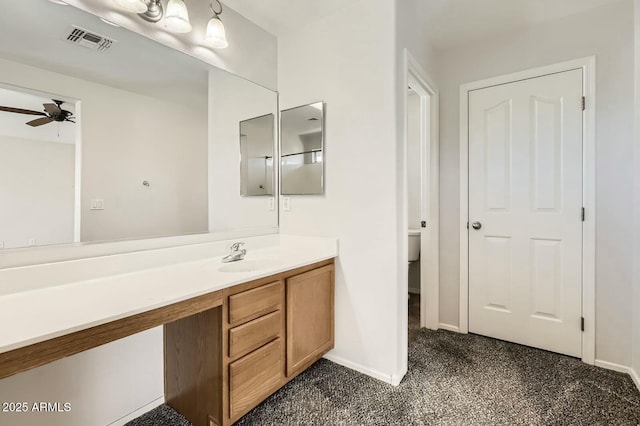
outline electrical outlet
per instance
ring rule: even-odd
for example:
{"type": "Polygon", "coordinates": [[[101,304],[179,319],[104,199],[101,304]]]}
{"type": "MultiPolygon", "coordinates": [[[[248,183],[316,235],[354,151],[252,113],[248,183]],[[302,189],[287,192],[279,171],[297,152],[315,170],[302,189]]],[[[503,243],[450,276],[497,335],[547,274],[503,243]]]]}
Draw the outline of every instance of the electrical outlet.
{"type": "Polygon", "coordinates": [[[290,203],[290,197],[283,197],[283,211],[290,211],[291,206],[290,203]]]}
{"type": "Polygon", "coordinates": [[[30,246],[35,246],[37,245],[37,241],[36,238],[30,238],[28,244],[30,246]]]}
{"type": "Polygon", "coordinates": [[[270,211],[274,211],[275,209],[275,197],[269,197],[268,202],[268,210],[270,211]]]}
{"type": "Polygon", "coordinates": [[[5,244],[4,241],[0,241],[0,249],[4,249],[5,248],[5,244]]]}

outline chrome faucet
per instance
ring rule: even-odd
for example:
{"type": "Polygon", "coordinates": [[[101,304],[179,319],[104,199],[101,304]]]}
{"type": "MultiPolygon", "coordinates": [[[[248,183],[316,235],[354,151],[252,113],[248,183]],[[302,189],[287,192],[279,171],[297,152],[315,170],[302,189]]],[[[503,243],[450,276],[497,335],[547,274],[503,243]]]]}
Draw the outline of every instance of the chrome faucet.
{"type": "Polygon", "coordinates": [[[243,242],[237,242],[232,244],[230,253],[222,259],[222,263],[228,263],[243,260],[246,254],[247,250],[243,248],[246,244],[243,242]]]}

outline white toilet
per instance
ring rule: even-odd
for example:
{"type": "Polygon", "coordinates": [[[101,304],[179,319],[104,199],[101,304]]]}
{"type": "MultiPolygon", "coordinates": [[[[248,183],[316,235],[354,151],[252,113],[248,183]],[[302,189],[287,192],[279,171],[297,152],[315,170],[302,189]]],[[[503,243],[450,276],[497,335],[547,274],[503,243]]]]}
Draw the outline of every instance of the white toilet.
{"type": "Polygon", "coordinates": [[[420,229],[409,229],[408,234],[408,261],[413,262],[418,260],[420,255],[421,239],[421,233],[420,229]]]}

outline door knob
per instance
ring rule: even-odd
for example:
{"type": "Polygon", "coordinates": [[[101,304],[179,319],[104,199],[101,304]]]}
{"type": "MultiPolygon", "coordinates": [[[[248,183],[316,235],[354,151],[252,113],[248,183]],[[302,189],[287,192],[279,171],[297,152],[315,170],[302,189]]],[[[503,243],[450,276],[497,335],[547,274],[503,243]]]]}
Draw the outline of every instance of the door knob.
{"type": "Polygon", "coordinates": [[[482,228],[482,224],[479,222],[474,222],[472,225],[473,229],[478,230],[482,228]]]}

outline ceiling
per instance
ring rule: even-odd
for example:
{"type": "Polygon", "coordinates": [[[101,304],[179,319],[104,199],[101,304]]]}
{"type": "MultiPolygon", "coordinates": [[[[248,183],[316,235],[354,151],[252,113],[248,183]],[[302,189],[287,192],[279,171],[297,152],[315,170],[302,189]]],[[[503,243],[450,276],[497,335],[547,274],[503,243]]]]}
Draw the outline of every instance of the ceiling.
{"type": "Polygon", "coordinates": [[[226,0],[222,2],[272,34],[280,36],[297,29],[302,28],[315,21],[331,15],[339,10],[363,0],[244,0],[226,0]]]}
{"type": "MultiPolygon", "coordinates": [[[[418,0],[416,4],[415,14],[423,16],[425,27],[434,46],[441,49],[463,44],[476,39],[525,28],[529,26],[583,12],[594,8],[624,0],[418,0]]],[[[277,36],[281,36],[337,12],[341,9],[362,1],[362,7],[367,7],[367,0],[240,0],[224,0],[229,6],[266,30],[277,36]]]]}
{"type": "Polygon", "coordinates": [[[592,9],[625,0],[423,0],[421,6],[415,11],[423,16],[427,32],[434,47],[441,49],[462,45],[474,40],[523,29],[538,24],[585,12],[592,9]]]}

